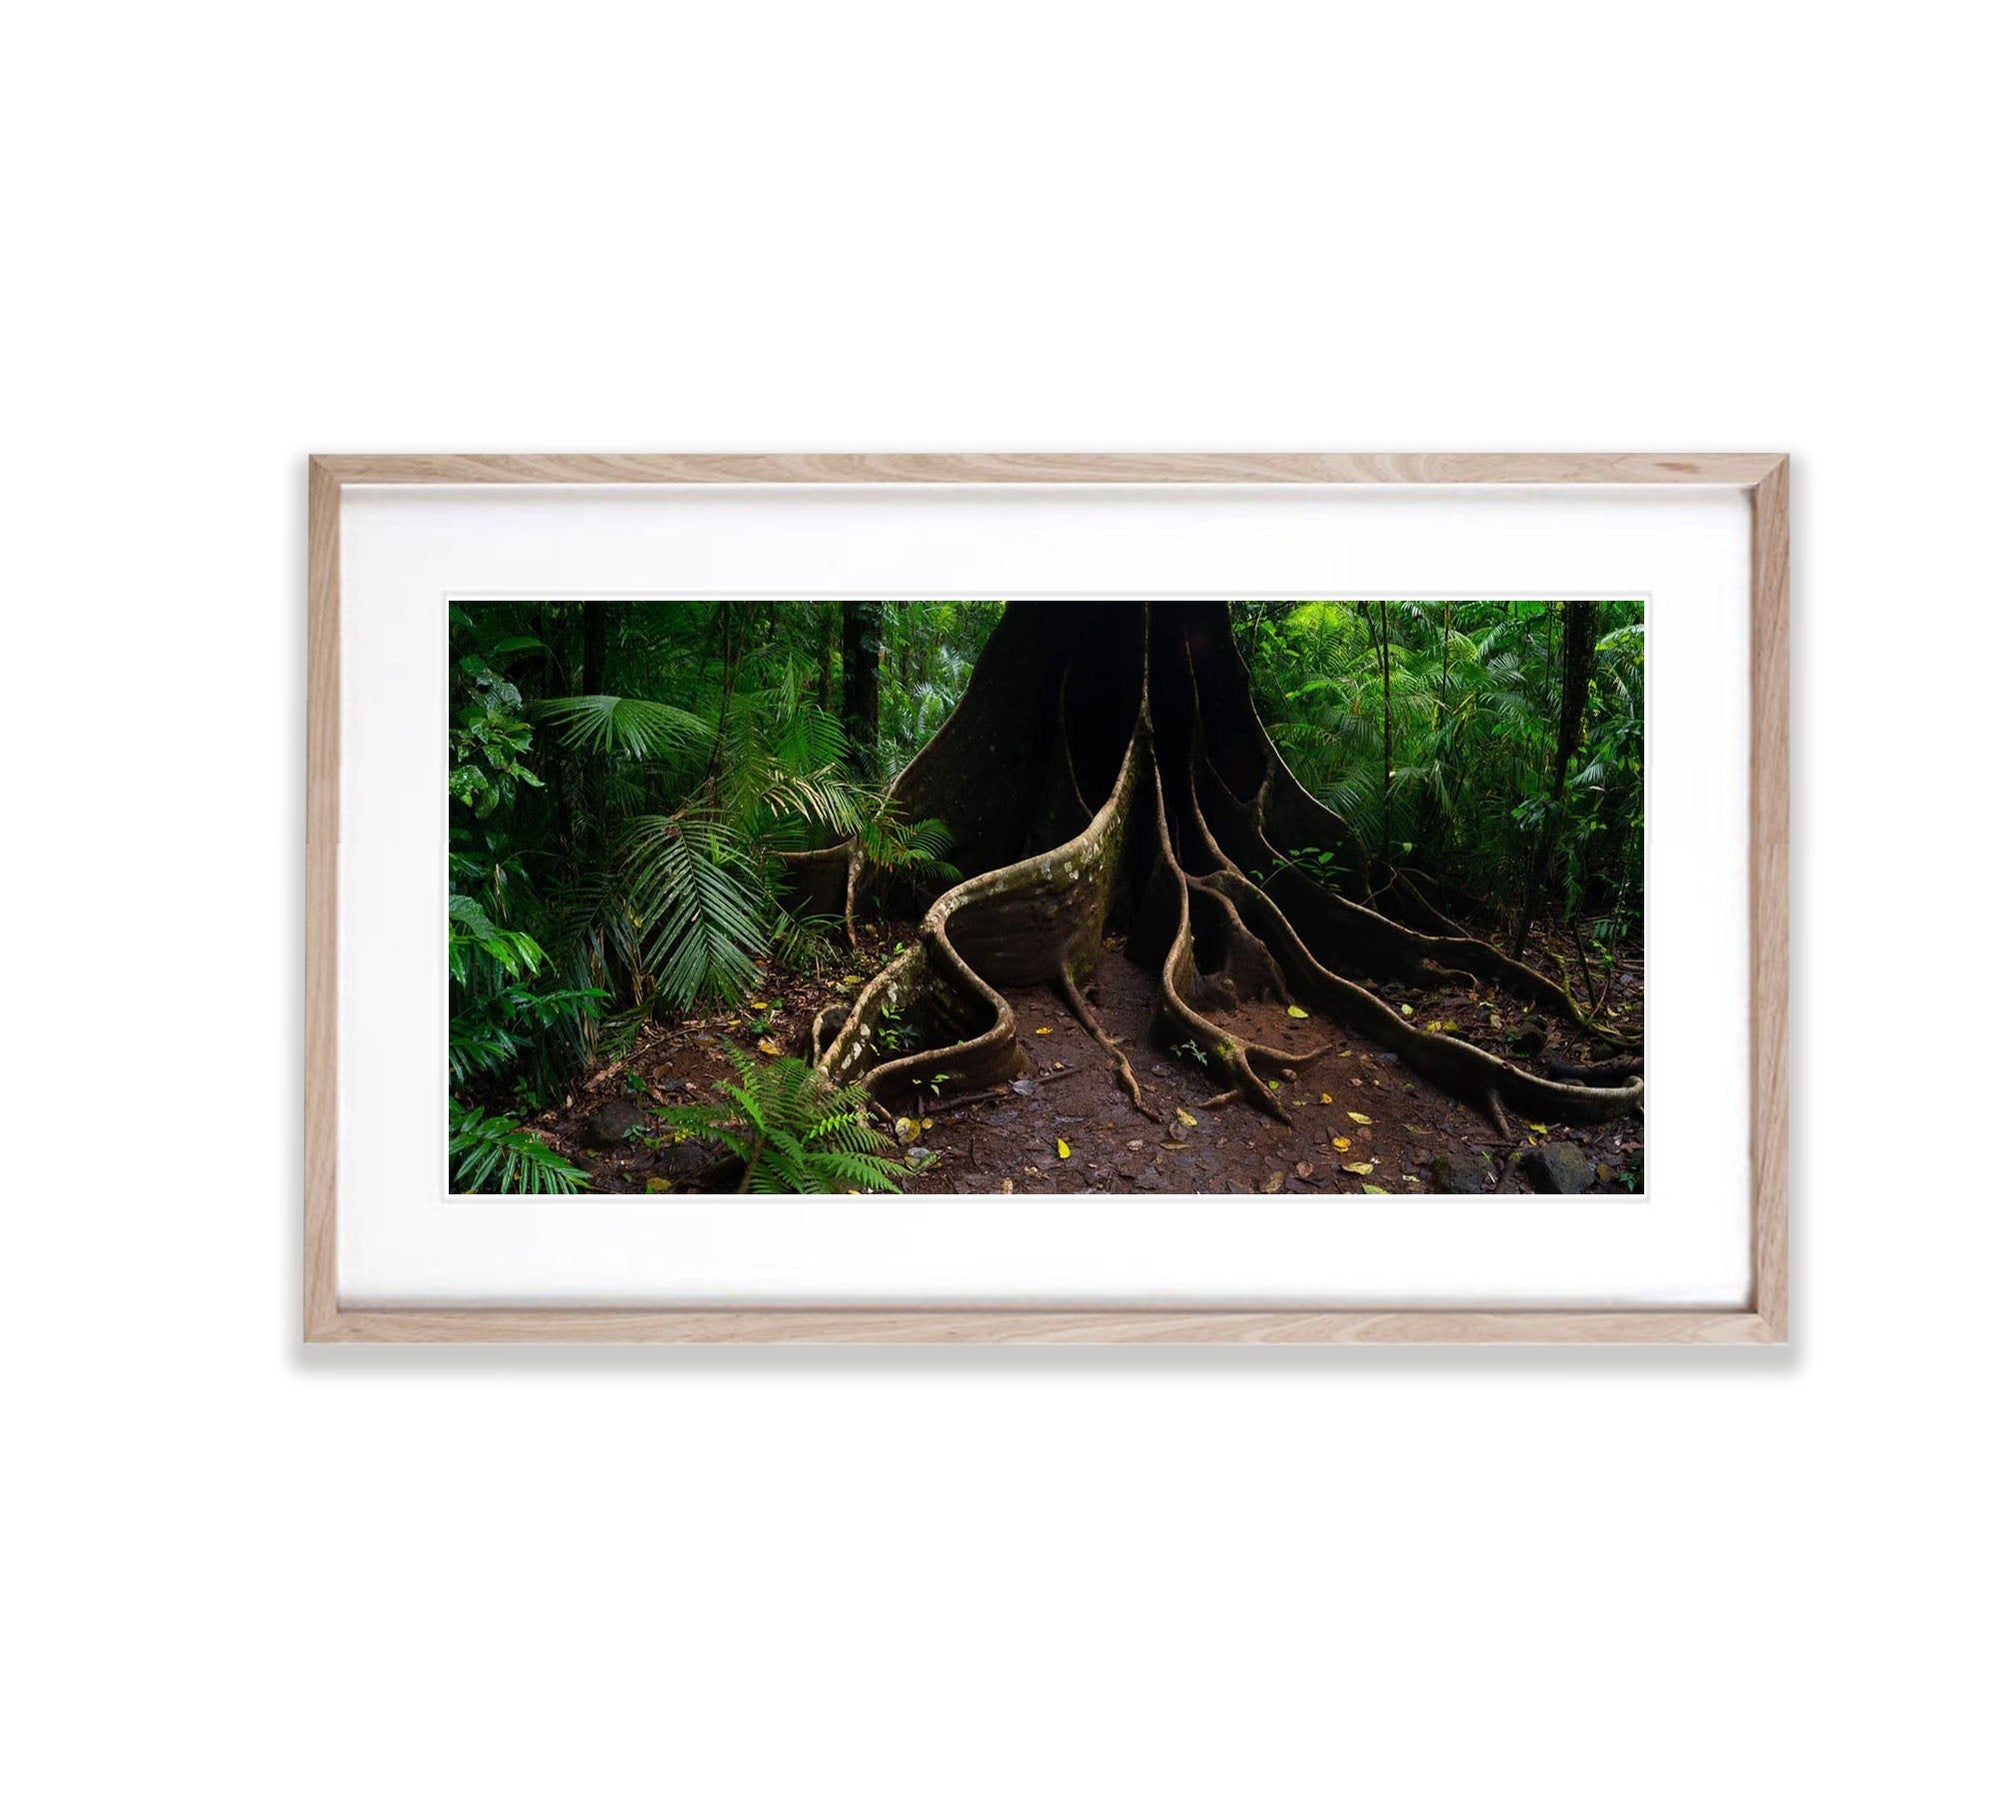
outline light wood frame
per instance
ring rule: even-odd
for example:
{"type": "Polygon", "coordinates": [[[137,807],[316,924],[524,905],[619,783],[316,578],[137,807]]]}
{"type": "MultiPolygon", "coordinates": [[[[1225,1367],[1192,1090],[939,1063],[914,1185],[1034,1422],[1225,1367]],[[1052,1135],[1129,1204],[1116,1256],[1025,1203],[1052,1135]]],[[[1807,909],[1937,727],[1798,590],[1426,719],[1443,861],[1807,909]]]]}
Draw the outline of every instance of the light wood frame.
{"type": "Polygon", "coordinates": [[[1780,1344],[1788,1341],[1788,926],[1789,458],[1775,454],[1281,454],[653,455],[331,455],[312,458],[309,473],[304,1337],[310,1342],[887,1343],[1622,1343],[1780,1344]],[[835,483],[1707,484],[1742,488],[1752,504],[1751,592],[1750,1113],[1752,1288],[1743,1310],[1417,1310],[1149,1308],[344,1309],[338,1304],[336,1256],[337,869],[339,848],[340,506],[347,487],[447,483],[835,483]]]}

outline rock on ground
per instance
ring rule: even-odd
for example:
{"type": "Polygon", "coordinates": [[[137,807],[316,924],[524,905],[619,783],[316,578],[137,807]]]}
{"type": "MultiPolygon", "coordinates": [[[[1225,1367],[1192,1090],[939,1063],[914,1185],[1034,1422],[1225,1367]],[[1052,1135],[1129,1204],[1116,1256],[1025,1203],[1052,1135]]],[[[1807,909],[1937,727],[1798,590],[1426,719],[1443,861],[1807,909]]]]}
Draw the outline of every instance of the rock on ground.
{"type": "Polygon", "coordinates": [[[1522,1158],[1522,1168],[1534,1190],[1541,1193],[1578,1194],[1586,1192],[1596,1178],[1594,1162],[1585,1151],[1573,1143],[1559,1140],[1536,1146],[1522,1158]]]}

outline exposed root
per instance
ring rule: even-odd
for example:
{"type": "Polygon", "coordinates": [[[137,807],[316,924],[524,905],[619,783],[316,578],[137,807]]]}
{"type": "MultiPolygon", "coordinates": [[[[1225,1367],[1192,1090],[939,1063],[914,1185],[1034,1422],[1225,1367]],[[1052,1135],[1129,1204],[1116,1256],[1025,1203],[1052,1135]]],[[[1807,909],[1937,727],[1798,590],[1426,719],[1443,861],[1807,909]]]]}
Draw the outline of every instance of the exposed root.
{"type": "MultiPolygon", "coordinates": [[[[889,799],[910,817],[943,816],[954,832],[953,857],[973,873],[932,902],[910,947],[887,965],[848,1008],[828,1008],[813,1024],[813,1054],[825,1077],[889,1095],[946,1074],[969,1105],[1001,1094],[1026,1065],[1004,986],[1050,983],[1104,1051],[1139,1114],[1160,1123],[1127,1056],[1084,999],[1077,980],[1099,953],[1113,908],[1129,908],[1135,951],[1158,959],[1160,982],[1154,1032],[1166,1044],[1192,1043],[1226,1085],[1208,1106],[1244,1101],[1292,1126],[1268,1077],[1312,1066],[1333,1044],[1295,1053],[1250,1039],[1225,1021],[1245,1001],[1290,998],[1394,1051],[1411,1069],[1491,1113],[1510,1138],[1510,1116],[1591,1121],[1626,1115],[1643,1102],[1635,1064],[1549,1065],[1569,1079],[1550,1080],[1447,1034],[1423,1032],[1334,965],[1393,975],[1416,984],[1490,981],[1614,1044],[1627,1041],[1584,1018],[1567,989],[1460,928],[1398,870],[1369,861],[1351,830],[1301,788],[1262,728],[1219,604],[1010,605],[955,713],[891,787],[889,799]],[[1350,892],[1373,894],[1378,907],[1318,885],[1283,852],[1304,844],[1332,850],[1349,868],[1350,892]]],[[[866,874],[857,843],[786,859],[802,891],[843,907],[851,941],[866,874]]]]}
{"type": "Polygon", "coordinates": [[[1131,1064],[1116,1040],[1106,1032],[1078,988],[1067,967],[1060,972],[1059,989],[1071,1010],[1097,1043],[1112,1055],[1118,1077],[1140,1114],[1155,1123],[1163,1123],[1162,1115],[1146,1103],[1131,1064]]]}

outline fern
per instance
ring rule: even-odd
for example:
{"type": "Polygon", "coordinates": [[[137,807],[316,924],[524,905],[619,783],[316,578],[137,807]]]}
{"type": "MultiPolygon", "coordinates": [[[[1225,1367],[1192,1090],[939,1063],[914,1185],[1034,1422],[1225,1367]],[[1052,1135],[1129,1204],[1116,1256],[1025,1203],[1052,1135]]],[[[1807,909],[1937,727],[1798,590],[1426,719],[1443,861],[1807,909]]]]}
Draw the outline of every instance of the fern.
{"type": "Polygon", "coordinates": [[[667,1006],[683,1011],[701,999],[733,1000],[754,985],[761,975],[754,958],[765,950],[768,897],[757,870],[726,823],[712,817],[684,814],[670,817],[650,816],[636,819],[623,848],[628,903],[639,921],[643,958],[667,1006]]]}
{"type": "Polygon", "coordinates": [[[589,1177],[509,1117],[466,1106],[454,1099],[450,1104],[448,1151],[452,1188],[456,1192],[505,1192],[539,1194],[570,1194],[584,1190],[589,1177]]]}
{"type": "Polygon", "coordinates": [[[888,1157],[894,1146],[869,1120],[867,1095],[862,1089],[830,1087],[809,1064],[791,1058],[759,1063],[732,1044],[728,1050],[738,1081],[717,1084],[726,1104],[655,1108],[657,1116],[672,1129],[723,1142],[745,1165],[738,1191],[749,1193],[821,1193],[853,1190],[899,1192],[903,1168],[888,1157]]]}

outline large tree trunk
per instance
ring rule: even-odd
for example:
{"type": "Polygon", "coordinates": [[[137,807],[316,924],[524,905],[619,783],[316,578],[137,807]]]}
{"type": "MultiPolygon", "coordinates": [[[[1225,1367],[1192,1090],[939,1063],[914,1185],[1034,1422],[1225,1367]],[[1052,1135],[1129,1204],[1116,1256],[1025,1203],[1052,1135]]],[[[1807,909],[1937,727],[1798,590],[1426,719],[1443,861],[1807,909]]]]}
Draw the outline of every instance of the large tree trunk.
{"type": "MultiPolygon", "coordinates": [[[[1009,604],[952,716],[891,786],[890,801],[902,817],[946,820],[965,879],[933,898],[912,941],[855,999],[814,1020],[812,1053],[825,1076],[889,1098],[942,1074],[960,1091],[1018,1074],[1024,1065],[1005,988],[1055,984],[1114,1059],[1136,1103],[1148,1110],[1135,1074],[1081,995],[1111,924],[1129,933],[1127,953],[1160,971],[1155,1029],[1161,1043],[1197,1045],[1208,1068],[1246,1100],[1283,1119],[1268,1083],[1314,1058],[1257,1041],[1252,1016],[1260,1005],[1298,1003],[1395,1051],[1409,1067],[1463,1097],[1540,1120],[1622,1116],[1641,1102],[1642,1081],[1610,1088],[1549,1080],[1452,1036],[1422,1031],[1360,982],[1376,973],[1412,983],[1490,979],[1544,1010],[1577,1019],[1563,989],[1452,925],[1297,782],[1262,728],[1223,603],[1017,602],[1009,604]],[[1328,890],[1292,866],[1286,851],[1330,848],[1349,873],[1345,891],[1328,890]]],[[[799,858],[801,881],[823,883],[843,854],[849,903],[866,882],[856,851],[799,858]]]]}

